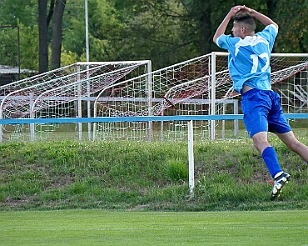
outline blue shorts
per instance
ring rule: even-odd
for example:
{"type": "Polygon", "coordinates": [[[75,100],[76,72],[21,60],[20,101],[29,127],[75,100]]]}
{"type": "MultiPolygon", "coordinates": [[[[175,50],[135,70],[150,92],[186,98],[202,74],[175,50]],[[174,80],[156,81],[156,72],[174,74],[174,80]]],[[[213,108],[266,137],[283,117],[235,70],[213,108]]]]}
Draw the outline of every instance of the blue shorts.
{"type": "Polygon", "coordinates": [[[242,111],[244,115],[244,123],[249,135],[251,137],[257,133],[262,132],[287,133],[286,132],[291,132],[291,128],[284,115],[280,103],[280,96],[273,91],[269,90],[260,90],[255,88],[246,92],[242,97],[241,103],[242,111]]]}

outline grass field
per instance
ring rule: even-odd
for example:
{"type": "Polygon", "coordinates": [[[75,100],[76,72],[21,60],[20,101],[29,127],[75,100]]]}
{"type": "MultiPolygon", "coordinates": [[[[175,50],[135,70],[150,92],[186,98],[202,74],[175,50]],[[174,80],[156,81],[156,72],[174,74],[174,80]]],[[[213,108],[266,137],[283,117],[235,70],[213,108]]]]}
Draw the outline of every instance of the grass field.
{"type": "Polygon", "coordinates": [[[148,245],[165,245],[248,245],[290,245],[294,246],[301,245],[308,245],[308,211],[303,210],[279,211],[205,212],[149,212],[90,210],[62,210],[58,211],[38,211],[0,212],[0,245],[32,245],[75,245],[128,245],[148,245]]]}
{"type": "MultiPolygon", "coordinates": [[[[308,246],[308,165],[275,138],[270,141],[275,147],[283,168],[291,174],[292,178],[277,201],[270,201],[269,196],[272,186],[268,182],[270,178],[263,161],[248,139],[235,140],[200,142],[194,144],[196,186],[194,199],[188,198],[187,142],[99,142],[54,142],[8,143],[0,144],[0,245],[32,245],[66,245],[87,245],[155,246],[164,245],[251,245],[308,246]]],[[[308,143],[308,139],[303,136],[303,142],[308,143]]]]}

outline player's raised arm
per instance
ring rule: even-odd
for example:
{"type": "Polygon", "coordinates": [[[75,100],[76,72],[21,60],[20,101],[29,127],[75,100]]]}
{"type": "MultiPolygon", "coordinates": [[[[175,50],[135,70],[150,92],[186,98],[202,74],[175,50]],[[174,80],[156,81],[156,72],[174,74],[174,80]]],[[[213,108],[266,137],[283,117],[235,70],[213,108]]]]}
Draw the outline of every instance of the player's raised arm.
{"type": "Polygon", "coordinates": [[[251,8],[249,8],[244,5],[243,8],[244,9],[246,10],[258,20],[263,24],[266,26],[271,25],[269,24],[274,24],[278,29],[278,24],[273,21],[273,20],[257,11],[251,8]]]}
{"type": "Polygon", "coordinates": [[[236,7],[232,7],[226,16],[217,29],[213,38],[213,42],[216,43],[217,38],[221,36],[221,35],[225,33],[227,26],[232,17],[240,10],[246,7],[244,6],[234,6],[236,7]]]}

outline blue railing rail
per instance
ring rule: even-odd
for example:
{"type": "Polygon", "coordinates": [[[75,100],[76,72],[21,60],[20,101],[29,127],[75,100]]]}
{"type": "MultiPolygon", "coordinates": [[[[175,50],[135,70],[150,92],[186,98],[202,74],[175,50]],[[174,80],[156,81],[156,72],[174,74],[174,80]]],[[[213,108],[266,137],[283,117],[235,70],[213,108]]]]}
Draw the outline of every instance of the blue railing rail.
{"type": "MultiPolygon", "coordinates": [[[[0,119],[0,124],[28,124],[61,123],[87,123],[110,122],[137,122],[160,121],[185,121],[220,120],[243,120],[243,114],[223,114],[221,115],[188,115],[166,116],[141,116],[119,117],[102,117],[80,118],[24,118],[0,119]]],[[[308,119],[308,113],[290,113],[285,115],[287,119],[308,119]]]]}

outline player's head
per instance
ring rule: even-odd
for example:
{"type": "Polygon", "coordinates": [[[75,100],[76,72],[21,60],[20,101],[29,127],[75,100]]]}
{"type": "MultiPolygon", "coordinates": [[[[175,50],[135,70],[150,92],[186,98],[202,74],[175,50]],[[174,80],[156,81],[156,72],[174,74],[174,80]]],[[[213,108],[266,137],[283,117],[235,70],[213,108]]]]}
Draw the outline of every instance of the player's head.
{"type": "Polygon", "coordinates": [[[241,10],[243,11],[240,11],[234,16],[233,21],[234,19],[232,31],[233,36],[238,37],[244,38],[246,36],[254,35],[256,27],[256,23],[255,19],[249,12],[245,11],[241,10]]]}

